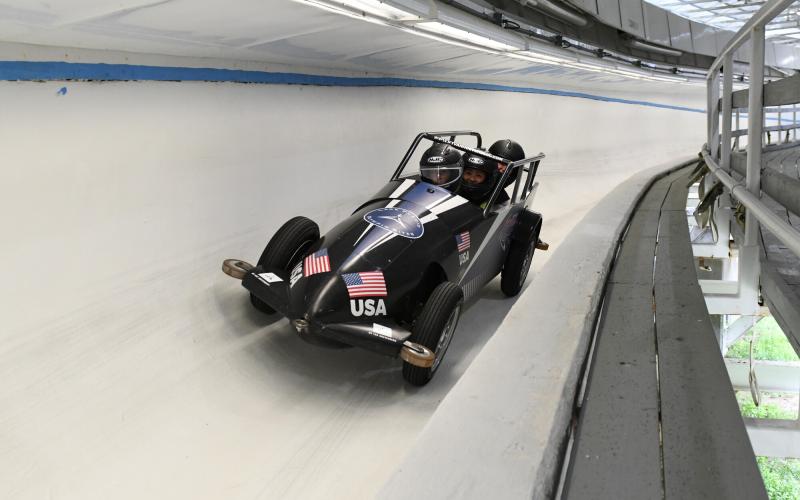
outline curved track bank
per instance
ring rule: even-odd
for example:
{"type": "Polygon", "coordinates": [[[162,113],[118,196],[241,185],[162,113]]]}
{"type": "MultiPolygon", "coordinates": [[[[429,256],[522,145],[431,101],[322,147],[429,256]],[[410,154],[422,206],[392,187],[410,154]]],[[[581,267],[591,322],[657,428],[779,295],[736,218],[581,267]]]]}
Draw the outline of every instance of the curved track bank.
{"type": "MultiPolygon", "coordinates": [[[[0,255],[6,266],[0,288],[3,316],[0,337],[0,480],[3,498],[370,498],[393,474],[438,406],[504,320],[514,302],[503,298],[495,282],[465,312],[445,364],[430,386],[417,390],[402,383],[399,362],[356,350],[328,351],[301,342],[286,322],[253,311],[242,288],[218,269],[224,257],[256,258],[270,233],[293,214],[309,215],[327,229],[383,183],[419,130],[478,128],[489,141],[507,136],[520,140],[529,152],[545,151],[534,208],[545,214],[543,236],[555,251],[577,222],[605,195],[636,172],[681,156],[699,144],[705,121],[701,114],[562,97],[457,90],[370,88],[357,89],[193,83],[4,83],[0,83],[3,118],[0,122],[0,223],[4,239],[0,255]]],[[[535,256],[533,282],[549,265],[546,252],[535,256]]],[[[514,314],[536,315],[535,304],[514,314]]],[[[549,332],[532,331],[531,342],[549,332]]]]}

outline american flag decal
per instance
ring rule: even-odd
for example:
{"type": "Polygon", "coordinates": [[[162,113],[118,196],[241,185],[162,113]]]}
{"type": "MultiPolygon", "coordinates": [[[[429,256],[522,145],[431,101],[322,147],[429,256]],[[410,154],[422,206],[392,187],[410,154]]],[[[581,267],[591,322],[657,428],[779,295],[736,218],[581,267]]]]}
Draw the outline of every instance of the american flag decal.
{"type": "Polygon", "coordinates": [[[456,240],[458,252],[464,252],[470,248],[470,236],[469,231],[466,231],[456,235],[456,240]]]}
{"type": "Polygon", "coordinates": [[[332,269],[330,267],[330,262],[327,249],[322,249],[314,253],[305,257],[303,267],[303,276],[305,277],[324,272],[328,272],[332,269]]]}
{"type": "Polygon", "coordinates": [[[387,296],[387,289],[382,271],[375,271],[373,272],[363,272],[343,274],[341,275],[346,285],[348,292],[350,298],[367,297],[383,297],[387,296]]]}

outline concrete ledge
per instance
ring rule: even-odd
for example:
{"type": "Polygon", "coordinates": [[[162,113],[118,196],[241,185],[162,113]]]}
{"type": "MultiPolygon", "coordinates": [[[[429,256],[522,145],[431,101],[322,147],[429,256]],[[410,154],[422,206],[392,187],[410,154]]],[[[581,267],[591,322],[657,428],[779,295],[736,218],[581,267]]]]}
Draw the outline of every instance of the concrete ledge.
{"type": "Polygon", "coordinates": [[[800,458],[800,420],[785,420],[745,418],[745,423],[749,437],[753,445],[754,451],[760,456],[765,456],[783,458],[800,458]]]}
{"type": "Polygon", "coordinates": [[[392,499],[421,498],[550,498],[554,495],[578,384],[612,259],[636,203],[654,180],[671,170],[696,160],[684,158],[643,171],[624,182],[602,200],[573,230],[513,306],[505,320],[465,374],[440,405],[399,468],[381,490],[379,497],[392,499]]]}
{"type": "MultiPolygon", "coordinates": [[[[754,366],[760,391],[775,392],[800,392],[800,363],[796,362],[758,360],[754,366]]],[[[748,360],[725,358],[725,364],[734,390],[750,391],[749,378],[750,365],[748,360]]],[[[797,452],[800,453],[800,447],[797,452]]]]}

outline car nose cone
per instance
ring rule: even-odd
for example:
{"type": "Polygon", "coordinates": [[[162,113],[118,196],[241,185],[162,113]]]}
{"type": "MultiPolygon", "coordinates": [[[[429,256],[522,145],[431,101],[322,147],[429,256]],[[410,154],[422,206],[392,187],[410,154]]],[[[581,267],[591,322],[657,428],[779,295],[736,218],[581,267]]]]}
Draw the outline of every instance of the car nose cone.
{"type": "Polygon", "coordinates": [[[332,274],[316,284],[316,289],[312,292],[303,318],[308,321],[318,320],[327,315],[342,309],[346,302],[346,292],[341,284],[341,280],[338,274],[332,274]]]}

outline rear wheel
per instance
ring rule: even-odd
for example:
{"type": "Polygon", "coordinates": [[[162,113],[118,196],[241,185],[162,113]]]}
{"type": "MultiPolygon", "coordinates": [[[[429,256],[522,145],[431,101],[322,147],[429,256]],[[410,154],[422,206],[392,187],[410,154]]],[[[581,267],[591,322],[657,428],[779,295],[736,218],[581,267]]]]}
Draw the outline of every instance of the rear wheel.
{"type": "Polygon", "coordinates": [[[501,289],[506,296],[511,297],[516,296],[521,290],[524,285],[528,273],[539,236],[538,228],[527,241],[512,240],[511,244],[501,276],[501,289]]]}
{"type": "Polygon", "coordinates": [[[432,378],[440,365],[453,337],[459,319],[463,298],[463,293],[460,287],[450,282],[442,282],[432,292],[415,323],[412,335],[409,339],[434,351],[436,357],[432,366],[428,368],[417,367],[407,362],[403,362],[403,376],[405,380],[413,385],[420,386],[427,384],[432,378]]]}
{"type": "MultiPolygon", "coordinates": [[[[275,268],[288,271],[302,259],[306,250],[319,238],[319,229],[316,223],[306,217],[298,216],[287,221],[272,237],[258,260],[258,265],[265,268],[275,268]]],[[[252,305],[257,309],[271,315],[275,310],[251,293],[250,298],[252,305]]]]}

